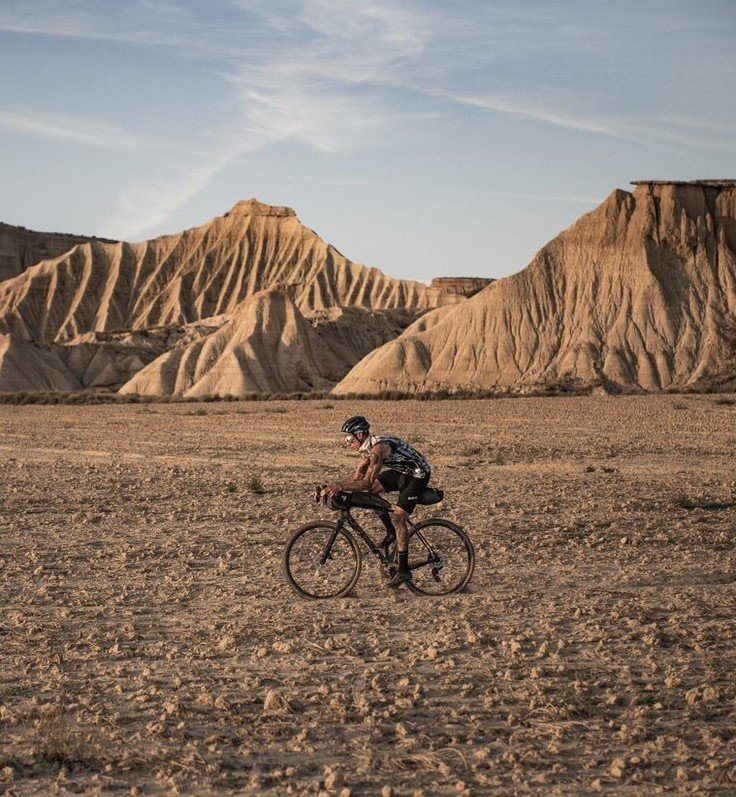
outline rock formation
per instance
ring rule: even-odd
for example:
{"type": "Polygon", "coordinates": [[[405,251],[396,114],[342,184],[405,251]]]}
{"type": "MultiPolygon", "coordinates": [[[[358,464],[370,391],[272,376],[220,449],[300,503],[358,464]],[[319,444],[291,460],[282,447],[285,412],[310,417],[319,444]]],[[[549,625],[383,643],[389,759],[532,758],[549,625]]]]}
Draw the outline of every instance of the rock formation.
{"type": "Polygon", "coordinates": [[[237,307],[223,327],[211,335],[183,347],[178,347],[160,357],[134,377],[120,392],[126,394],[135,393],[144,395],[200,397],[209,395],[238,396],[255,392],[293,392],[301,390],[323,389],[337,380],[326,378],[334,366],[331,361],[330,352],[286,293],[277,289],[257,292],[237,307]]]}
{"type": "Polygon", "coordinates": [[[430,285],[392,279],[377,270],[353,263],[299,222],[292,210],[248,200],[200,227],[136,244],[36,233],[0,226],[0,266],[17,274],[0,282],[0,390],[75,390],[92,387],[122,388],[128,394],[199,396],[334,389],[336,393],[467,391],[528,391],[555,387],[618,390],[660,390],[736,385],[736,181],[658,182],[639,182],[633,193],[614,191],[603,204],[545,246],[525,270],[507,279],[439,278],[430,285]],[[52,258],[32,263],[42,253],[56,253],[52,258]]]}
{"type": "MultiPolygon", "coordinates": [[[[137,244],[41,234],[27,231],[2,238],[8,271],[20,272],[0,283],[0,334],[6,334],[8,352],[29,351],[36,367],[52,369],[38,384],[66,384],[65,390],[93,387],[117,388],[130,381],[142,368],[162,357],[155,367],[130,384],[137,389],[158,395],[170,387],[175,394],[201,390],[194,383],[225,390],[229,395],[257,391],[278,392],[332,386],[365,354],[399,334],[422,311],[456,299],[449,292],[412,281],[394,280],[375,269],[352,263],[310,229],[303,227],[292,210],[247,200],[201,227],[137,244]],[[265,345],[263,359],[277,352],[280,362],[257,373],[255,348],[243,360],[250,370],[237,382],[221,376],[224,369],[235,366],[229,355],[240,357],[245,349],[241,335],[265,345]],[[324,353],[328,361],[315,370],[313,363],[298,369],[294,357],[284,358],[285,350],[306,352],[310,347],[324,353]],[[168,375],[174,363],[183,363],[184,372],[197,359],[199,367],[172,380],[168,375]],[[204,380],[202,362],[217,367],[219,375],[204,380]],[[291,343],[277,346],[274,336],[280,326],[291,343]],[[227,330],[206,345],[201,339],[225,326],[227,330]],[[56,256],[31,265],[31,261],[45,251],[56,256]],[[276,325],[271,329],[258,329],[257,318],[276,325]],[[295,344],[295,334],[307,336],[301,349],[295,344]],[[225,337],[234,341],[230,348],[222,343],[225,337]],[[221,345],[223,357],[211,355],[221,345]],[[261,296],[249,306],[248,298],[261,296]]],[[[0,386],[0,390],[31,389],[8,386],[29,382],[9,377],[0,386]]]]}
{"type": "Polygon", "coordinates": [[[21,227],[0,223],[0,281],[11,279],[42,260],[58,257],[78,244],[94,240],[113,242],[106,239],[96,239],[92,237],[57,233],[38,232],[21,227]]]}
{"type": "Polygon", "coordinates": [[[156,396],[182,396],[190,398],[213,396],[241,397],[253,393],[287,393],[330,389],[339,381],[349,368],[374,348],[399,334],[402,327],[401,319],[384,312],[373,312],[358,308],[335,308],[317,313],[311,324],[284,290],[271,289],[256,293],[241,303],[217,331],[186,346],[180,345],[161,356],[139,372],[121,389],[120,393],[156,396]]]}
{"type": "Polygon", "coordinates": [[[198,228],[137,244],[92,242],[80,244],[62,256],[39,263],[13,279],[0,283],[0,332],[39,342],[64,342],[89,331],[134,330],[157,326],[177,326],[232,312],[246,298],[262,290],[281,286],[288,290],[297,306],[307,312],[329,307],[350,306],[371,309],[409,308],[415,311],[441,304],[444,297],[421,283],[392,279],[378,270],[353,263],[300,222],[290,208],[266,206],[253,200],[238,203],[230,212],[198,228]]]}
{"type": "Polygon", "coordinates": [[[444,277],[432,279],[429,286],[430,290],[434,290],[454,295],[464,296],[469,298],[494,281],[492,278],[470,277],[444,277]]]}
{"type": "Polygon", "coordinates": [[[395,340],[366,356],[337,387],[334,393],[427,392],[446,390],[493,391],[525,391],[553,386],[602,387],[609,390],[660,390],[736,384],[736,181],[698,181],[691,183],[640,182],[632,193],[616,190],[603,203],[545,246],[522,272],[487,286],[461,306],[444,307],[427,314],[395,340]]]}
{"type": "Polygon", "coordinates": [[[0,335],[0,391],[5,392],[27,391],[32,392],[62,392],[79,390],[83,387],[79,380],[74,377],[53,347],[44,347],[6,335],[0,335]]]}

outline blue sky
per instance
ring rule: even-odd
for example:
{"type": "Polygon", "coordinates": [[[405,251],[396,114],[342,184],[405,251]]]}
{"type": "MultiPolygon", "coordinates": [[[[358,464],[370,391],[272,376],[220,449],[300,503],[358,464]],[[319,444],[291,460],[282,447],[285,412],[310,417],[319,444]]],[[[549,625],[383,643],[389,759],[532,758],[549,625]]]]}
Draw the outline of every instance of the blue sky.
{"type": "Polygon", "coordinates": [[[736,2],[730,0],[621,2],[453,0],[211,0],[0,0],[0,220],[33,228],[139,240],[201,224],[247,197],[295,208],[301,220],[351,258],[398,276],[425,280],[444,275],[504,276],[522,268],[542,245],[617,188],[639,178],[736,177],[736,2]]]}

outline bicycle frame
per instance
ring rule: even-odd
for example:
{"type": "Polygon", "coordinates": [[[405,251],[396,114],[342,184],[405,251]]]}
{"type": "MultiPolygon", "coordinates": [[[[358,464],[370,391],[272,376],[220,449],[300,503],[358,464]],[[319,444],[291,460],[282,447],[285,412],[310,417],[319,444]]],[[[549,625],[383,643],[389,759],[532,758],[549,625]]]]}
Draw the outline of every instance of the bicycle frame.
{"type": "Polygon", "coordinates": [[[371,552],[378,557],[383,564],[387,564],[389,561],[380,546],[376,544],[372,538],[352,515],[349,510],[346,509],[341,511],[337,524],[335,538],[344,525],[348,525],[363,541],[371,552]]]}
{"type": "MultiPolygon", "coordinates": [[[[385,552],[369,535],[351,514],[349,509],[342,509],[336,527],[327,544],[321,558],[321,564],[324,565],[329,557],[333,545],[344,525],[348,525],[366,545],[371,552],[377,557],[382,564],[387,565],[390,561],[385,552]]],[[[428,558],[422,561],[414,562],[409,566],[411,570],[441,561],[424,536],[419,531],[418,536],[428,552],[428,558]]],[[[414,529],[414,524],[407,518],[406,523],[409,530],[414,529]]],[[[382,514],[388,516],[388,512],[379,514],[383,521],[382,514]]]]}

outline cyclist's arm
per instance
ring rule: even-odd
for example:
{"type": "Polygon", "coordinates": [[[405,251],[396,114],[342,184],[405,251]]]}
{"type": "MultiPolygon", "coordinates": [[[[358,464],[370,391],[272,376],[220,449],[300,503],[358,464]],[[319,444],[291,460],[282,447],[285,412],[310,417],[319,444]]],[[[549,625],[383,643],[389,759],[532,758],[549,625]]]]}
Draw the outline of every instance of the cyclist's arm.
{"type": "Polygon", "coordinates": [[[363,479],[368,468],[370,463],[368,456],[361,456],[361,461],[357,467],[355,472],[353,476],[353,480],[363,479]]]}
{"type": "Polygon", "coordinates": [[[379,443],[374,446],[369,453],[366,460],[367,466],[363,476],[347,481],[327,485],[325,492],[329,495],[333,495],[338,492],[343,491],[348,491],[371,492],[378,484],[378,475],[383,464],[383,446],[379,443]]]}

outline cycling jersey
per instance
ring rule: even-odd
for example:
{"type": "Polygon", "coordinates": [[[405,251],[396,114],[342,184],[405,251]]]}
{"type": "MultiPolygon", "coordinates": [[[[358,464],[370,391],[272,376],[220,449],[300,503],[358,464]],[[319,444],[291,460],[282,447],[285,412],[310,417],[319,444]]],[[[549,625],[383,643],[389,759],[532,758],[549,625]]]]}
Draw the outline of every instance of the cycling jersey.
{"type": "Polygon", "coordinates": [[[428,478],[431,473],[430,465],[423,455],[401,438],[389,435],[369,435],[358,450],[366,455],[376,444],[387,444],[390,448],[391,452],[390,456],[383,459],[384,466],[400,473],[404,473],[419,479],[428,478]]]}

